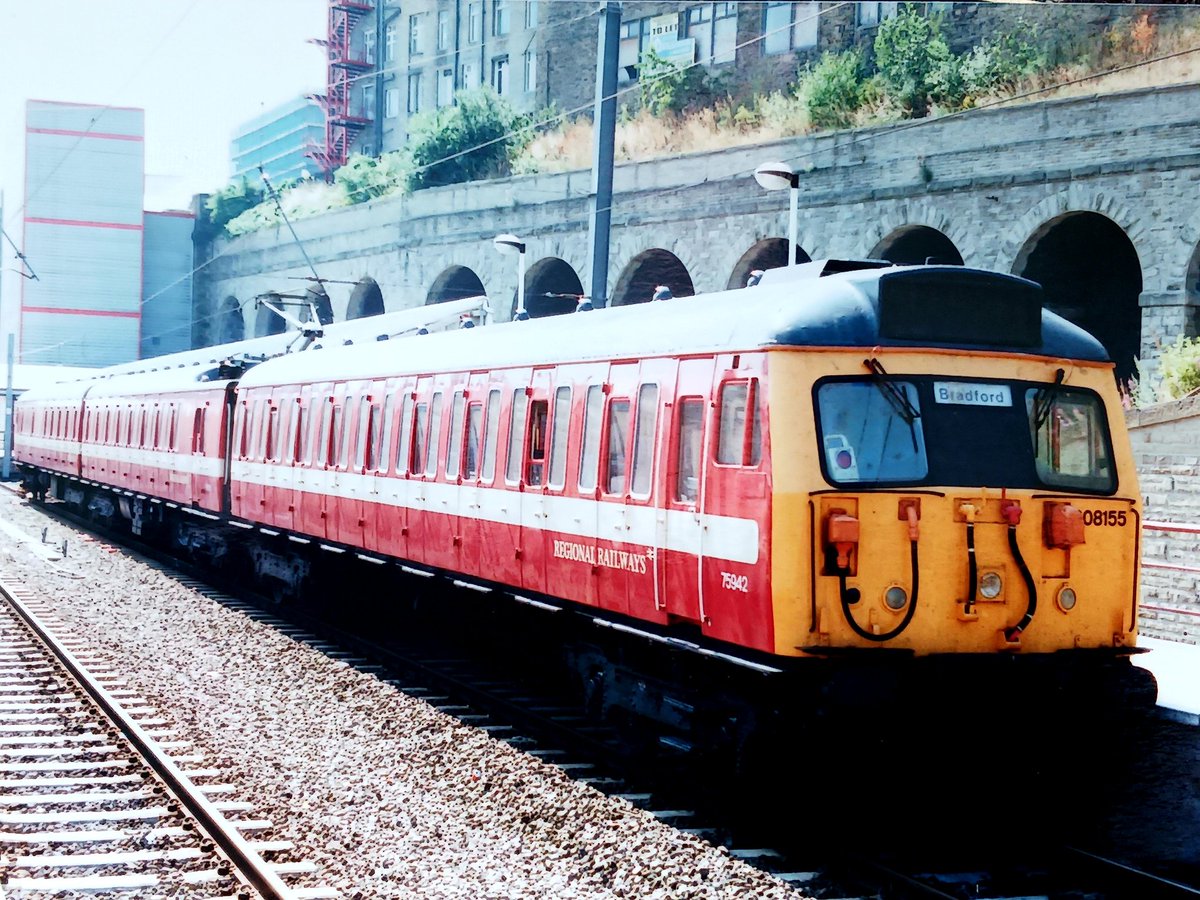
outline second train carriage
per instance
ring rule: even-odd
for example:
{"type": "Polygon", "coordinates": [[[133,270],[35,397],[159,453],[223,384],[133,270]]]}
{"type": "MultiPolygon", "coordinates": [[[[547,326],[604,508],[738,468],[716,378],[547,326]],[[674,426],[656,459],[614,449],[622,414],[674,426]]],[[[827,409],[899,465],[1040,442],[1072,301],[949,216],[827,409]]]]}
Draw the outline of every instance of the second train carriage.
{"type": "MultiPolygon", "coordinates": [[[[217,461],[228,441],[227,498],[153,484],[148,473],[191,449],[197,405],[178,406],[174,447],[154,446],[117,416],[118,455],[85,438],[79,474],[61,459],[49,468],[158,499],[169,499],[305,540],[408,561],[496,586],[558,598],[667,633],[677,626],[754,657],[829,656],[884,647],[921,655],[1041,655],[1064,650],[1122,656],[1136,643],[1140,498],[1109,360],[1096,340],[1041,307],[1039,287],[1014,277],[959,268],[876,268],[824,275],[834,267],[816,263],[771,273],[755,288],[623,309],[286,357],[258,365],[235,382],[193,386],[180,397],[207,397],[201,456],[217,461]]],[[[154,384],[115,380],[80,409],[82,433],[94,435],[101,409],[169,409],[173,401],[154,384]]],[[[18,429],[18,443],[31,448],[46,435],[18,429]]],[[[273,578],[293,577],[302,567],[267,565],[273,578]]],[[[48,461],[26,455],[22,464],[44,470],[48,461]]]]}

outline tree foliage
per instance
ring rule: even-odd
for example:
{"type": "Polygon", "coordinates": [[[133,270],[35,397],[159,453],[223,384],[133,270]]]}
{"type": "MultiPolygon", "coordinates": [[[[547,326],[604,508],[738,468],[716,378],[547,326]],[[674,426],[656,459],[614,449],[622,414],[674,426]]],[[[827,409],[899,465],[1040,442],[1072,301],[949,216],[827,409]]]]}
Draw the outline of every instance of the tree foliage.
{"type": "Polygon", "coordinates": [[[526,124],[507,102],[488,87],[456,92],[455,105],[416,115],[410,120],[407,152],[411,169],[407,176],[407,183],[410,190],[498,177],[509,174],[513,155],[524,144],[517,131],[526,124]]]}
{"type": "Polygon", "coordinates": [[[678,114],[695,105],[703,102],[713,94],[711,82],[704,69],[699,66],[680,66],[670,60],[664,58],[651,48],[643,53],[638,66],[638,82],[641,105],[653,115],[678,114]]]}
{"type": "Polygon", "coordinates": [[[356,154],[334,172],[334,183],[342,188],[350,204],[365,202],[405,190],[411,167],[404,153],[395,151],[376,158],[356,154]]]}
{"type": "Polygon", "coordinates": [[[796,94],[803,99],[811,125],[820,129],[846,128],[852,124],[854,115],[864,104],[873,92],[873,83],[865,78],[865,61],[860,50],[856,49],[839,53],[824,53],[816,64],[801,70],[796,94]]]}
{"type": "Polygon", "coordinates": [[[954,68],[954,58],[942,33],[940,18],[922,15],[915,6],[906,4],[892,17],[880,24],[874,43],[875,61],[883,87],[914,119],[927,115],[931,96],[942,91],[954,68]]]}
{"type": "Polygon", "coordinates": [[[215,230],[223,229],[228,222],[262,202],[264,198],[264,190],[250,185],[244,176],[210,195],[205,205],[209,215],[210,226],[215,230]]]}

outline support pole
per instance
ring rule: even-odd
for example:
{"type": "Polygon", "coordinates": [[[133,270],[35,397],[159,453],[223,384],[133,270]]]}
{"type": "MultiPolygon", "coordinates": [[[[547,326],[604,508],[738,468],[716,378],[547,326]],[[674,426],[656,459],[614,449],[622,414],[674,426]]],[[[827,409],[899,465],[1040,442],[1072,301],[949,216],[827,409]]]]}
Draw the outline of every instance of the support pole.
{"type": "Polygon", "coordinates": [[[14,392],[13,381],[15,350],[15,335],[10,332],[7,336],[7,373],[5,397],[3,453],[2,471],[0,469],[0,478],[7,481],[11,474],[11,466],[13,439],[12,431],[13,423],[14,392]]]}
{"type": "Polygon", "coordinates": [[[799,189],[797,185],[790,188],[789,247],[788,267],[796,265],[798,233],[798,203],[799,189]]]}
{"type": "Polygon", "coordinates": [[[521,320],[528,319],[525,303],[525,250],[523,249],[519,252],[518,273],[517,298],[517,312],[516,319],[521,320]]]}
{"type": "Polygon", "coordinates": [[[592,196],[590,222],[590,296],[593,307],[607,306],[607,290],[616,115],[616,97],[621,15],[621,3],[616,0],[601,0],[597,63],[596,96],[594,110],[594,148],[592,172],[592,196]]]}

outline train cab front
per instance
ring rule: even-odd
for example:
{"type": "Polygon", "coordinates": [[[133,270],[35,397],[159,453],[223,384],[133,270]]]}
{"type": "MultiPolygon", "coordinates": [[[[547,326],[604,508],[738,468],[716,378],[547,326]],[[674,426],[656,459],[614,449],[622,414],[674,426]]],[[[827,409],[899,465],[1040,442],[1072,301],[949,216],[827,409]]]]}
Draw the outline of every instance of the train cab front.
{"type": "Polygon", "coordinates": [[[927,673],[933,683],[1004,670],[1003,693],[1022,694],[1017,681],[1028,675],[1034,690],[1047,689],[1052,679],[1077,683],[1111,671],[1113,680],[1134,683],[1127,657],[1136,651],[1139,566],[1140,496],[1110,367],[1053,361],[964,354],[957,358],[892,351],[888,356],[839,360],[835,373],[812,379],[813,455],[818,473],[787,522],[807,530],[807,558],[790,561],[808,574],[808,610],[792,604],[785,623],[777,613],[778,651],[835,659],[916,658],[904,671],[927,673]]]}

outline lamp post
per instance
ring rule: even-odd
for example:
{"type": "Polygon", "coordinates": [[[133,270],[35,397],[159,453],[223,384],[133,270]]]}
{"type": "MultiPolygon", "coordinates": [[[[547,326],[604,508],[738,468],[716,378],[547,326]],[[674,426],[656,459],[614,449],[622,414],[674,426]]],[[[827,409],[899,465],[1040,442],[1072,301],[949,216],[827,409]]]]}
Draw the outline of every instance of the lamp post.
{"type": "Polygon", "coordinates": [[[493,244],[496,250],[505,255],[518,254],[518,262],[517,310],[513,318],[517,321],[523,321],[529,318],[525,308],[525,258],[526,244],[513,234],[500,234],[493,239],[493,244]]]}
{"type": "Polygon", "coordinates": [[[799,176],[792,167],[782,162],[768,162],[758,166],[754,173],[755,180],[763,188],[769,190],[790,189],[789,244],[788,267],[796,265],[797,246],[798,214],[799,176]]]}

